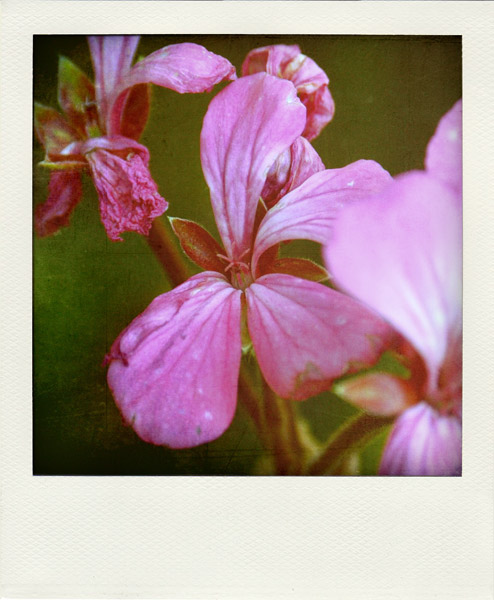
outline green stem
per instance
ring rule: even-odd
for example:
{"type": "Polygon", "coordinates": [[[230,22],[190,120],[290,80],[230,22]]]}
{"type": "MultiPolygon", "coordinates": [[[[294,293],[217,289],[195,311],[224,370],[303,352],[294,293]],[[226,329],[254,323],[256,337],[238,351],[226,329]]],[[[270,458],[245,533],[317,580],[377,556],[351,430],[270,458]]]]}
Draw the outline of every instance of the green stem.
{"type": "Polygon", "coordinates": [[[296,416],[293,405],[293,401],[282,399],[275,394],[263,378],[264,413],[266,426],[269,433],[270,441],[273,449],[275,466],[278,474],[283,475],[301,475],[305,454],[305,450],[300,439],[296,416]]]}
{"type": "Polygon", "coordinates": [[[307,474],[312,475],[337,474],[340,468],[342,460],[352,452],[362,449],[365,445],[375,434],[386,426],[393,422],[393,418],[373,416],[364,413],[358,415],[348,421],[331,436],[325,448],[317,459],[308,469],[307,474]]]}

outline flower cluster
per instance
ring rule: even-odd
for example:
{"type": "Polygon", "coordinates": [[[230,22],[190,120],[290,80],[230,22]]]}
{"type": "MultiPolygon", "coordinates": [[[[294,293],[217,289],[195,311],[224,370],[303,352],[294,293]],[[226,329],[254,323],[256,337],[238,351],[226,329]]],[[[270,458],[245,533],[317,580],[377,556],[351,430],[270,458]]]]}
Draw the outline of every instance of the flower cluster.
{"type": "Polygon", "coordinates": [[[230,82],[209,102],[200,137],[200,157],[221,244],[198,223],[171,217],[170,222],[184,252],[203,271],[159,296],[118,336],[106,358],[109,386],[125,420],[145,442],[180,449],[215,440],[229,427],[235,413],[242,354],[254,355],[267,385],[281,398],[301,401],[329,388],[370,414],[394,417],[394,423],[381,459],[381,475],[460,475],[461,471],[461,102],[444,116],[428,146],[424,170],[393,177],[376,162],[362,159],[338,169],[327,169],[311,143],[334,116],[334,105],[326,73],[297,46],[276,45],[256,49],[247,54],[238,79],[230,62],[193,43],[170,45],[131,65],[138,41],[136,36],[89,37],[95,84],[67,59],[60,59],[59,102],[64,114],[38,105],[35,112],[35,129],[47,155],[43,164],[52,169],[48,200],[35,211],[38,235],[49,235],[68,223],[69,215],[82,196],[81,171],[89,171],[98,193],[102,221],[109,239],[118,240],[125,230],[147,235],[153,223],[168,207],[149,171],[149,151],[137,141],[146,124],[149,107],[148,83],[182,92],[206,92],[222,81],[230,82]],[[306,259],[282,257],[280,249],[297,238],[322,244],[326,269],[306,259]],[[409,372],[407,379],[374,368],[383,352],[392,350],[409,372]]]}

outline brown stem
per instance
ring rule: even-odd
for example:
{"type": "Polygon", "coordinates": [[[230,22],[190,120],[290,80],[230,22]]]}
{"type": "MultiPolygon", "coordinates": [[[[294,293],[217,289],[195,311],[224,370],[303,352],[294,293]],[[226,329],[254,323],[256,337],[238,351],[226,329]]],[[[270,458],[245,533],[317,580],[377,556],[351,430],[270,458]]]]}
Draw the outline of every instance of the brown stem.
{"type": "Polygon", "coordinates": [[[171,236],[171,227],[159,219],[155,219],[150,230],[147,240],[150,247],[161,264],[166,274],[173,286],[176,286],[184,282],[190,277],[192,273],[187,266],[184,260],[184,257],[171,236]]]}
{"type": "Polygon", "coordinates": [[[313,475],[336,474],[341,464],[341,460],[350,452],[360,449],[380,430],[391,423],[393,419],[389,417],[383,417],[373,416],[365,414],[359,414],[348,422],[334,433],[329,440],[323,452],[308,470],[308,475],[313,475]]]}

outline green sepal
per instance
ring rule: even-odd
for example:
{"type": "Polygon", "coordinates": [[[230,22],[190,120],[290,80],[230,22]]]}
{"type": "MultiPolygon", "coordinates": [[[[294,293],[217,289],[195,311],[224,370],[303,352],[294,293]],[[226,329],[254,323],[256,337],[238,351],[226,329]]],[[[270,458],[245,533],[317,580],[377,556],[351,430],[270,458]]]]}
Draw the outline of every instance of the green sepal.
{"type": "Polygon", "coordinates": [[[186,255],[196,264],[205,270],[210,270],[222,273],[227,265],[217,256],[223,252],[221,247],[208,231],[198,224],[192,221],[173,217],[168,217],[173,230],[177,236],[181,246],[186,255]]]}
{"type": "Polygon", "coordinates": [[[39,140],[44,147],[47,156],[53,155],[57,155],[70,143],[77,140],[78,136],[74,128],[69,125],[63,116],[53,109],[35,102],[34,109],[34,127],[39,140]]]}
{"type": "Polygon", "coordinates": [[[327,280],[329,277],[327,271],[322,267],[309,259],[295,258],[288,258],[279,258],[272,263],[270,272],[287,274],[304,279],[316,282],[321,282],[327,280]]]}
{"type": "Polygon", "coordinates": [[[58,100],[61,107],[65,113],[76,120],[78,125],[83,126],[87,107],[95,103],[95,89],[93,84],[83,71],[68,59],[60,55],[58,69],[58,100]]]}

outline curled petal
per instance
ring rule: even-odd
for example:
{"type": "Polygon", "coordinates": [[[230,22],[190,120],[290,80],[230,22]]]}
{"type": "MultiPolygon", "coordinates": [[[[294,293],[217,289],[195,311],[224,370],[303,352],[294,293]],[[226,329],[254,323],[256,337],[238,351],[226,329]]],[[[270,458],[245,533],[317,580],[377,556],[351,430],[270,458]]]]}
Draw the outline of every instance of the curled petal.
{"type": "Polygon", "coordinates": [[[64,226],[68,226],[71,213],[81,198],[82,192],[81,176],[79,172],[73,171],[56,171],[50,175],[48,200],[44,203],[37,206],[35,212],[35,226],[37,234],[41,237],[47,236],[54,233],[64,226]]]}
{"type": "Polygon", "coordinates": [[[334,103],[328,88],[329,80],[325,72],[311,59],[300,52],[300,48],[296,45],[273,45],[252,50],[247,56],[242,66],[242,74],[247,75],[264,71],[275,76],[292,81],[302,102],[307,107],[307,122],[302,135],[309,140],[314,139],[331,120],[334,114],[334,103]]]}
{"type": "MultiPolygon", "coordinates": [[[[107,120],[109,116],[111,99],[116,88],[130,68],[139,40],[141,36],[118,36],[108,35],[106,36],[89,36],[88,39],[95,76],[96,90],[96,97],[100,118],[100,125],[104,131],[110,133],[107,129],[107,120]]],[[[112,133],[120,133],[116,131],[112,133]]]]}
{"type": "Polygon", "coordinates": [[[260,367],[266,380],[273,390],[282,397],[302,400],[330,387],[333,380],[343,374],[373,363],[391,339],[392,331],[384,322],[359,303],[344,295],[320,284],[283,274],[270,274],[262,277],[246,289],[249,331],[260,367]]]}
{"type": "Polygon", "coordinates": [[[63,155],[85,155],[95,150],[105,150],[121,156],[125,156],[131,153],[139,155],[146,167],[149,162],[149,152],[147,148],[134,140],[123,136],[116,135],[109,137],[109,136],[89,138],[83,142],[73,144],[64,149],[63,155]]]}
{"type": "Polygon", "coordinates": [[[311,144],[303,137],[298,137],[290,147],[280,154],[272,166],[269,172],[263,189],[261,195],[266,206],[270,209],[275,204],[284,196],[293,189],[299,186],[312,175],[325,169],[323,162],[311,144]]]}
{"type": "Polygon", "coordinates": [[[228,60],[207,50],[202,46],[192,43],[182,43],[165,47],[151,54],[138,62],[123,77],[113,96],[112,101],[110,133],[120,133],[116,128],[120,123],[123,107],[126,97],[126,90],[137,84],[152,83],[159,86],[171,89],[180,93],[196,93],[209,92],[218,82],[235,79],[235,69],[228,60]]]}
{"type": "Polygon", "coordinates": [[[234,289],[219,274],[207,272],[193,277],[172,291],[160,296],[122,332],[113,345],[109,358],[108,382],[124,418],[144,441],[174,448],[192,447],[216,439],[227,429],[234,415],[236,404],[238,374],[241,354],[240,331],[240,291],[234,289]]]}
{"type": "Polygon", "coordinates": [[[379,469],[380,475],[439,476],[448,476],[461,475],[462,459],[461,455],[462,437],[460,420],[456,416],[441,415],[425,402],[421,402],[405,411],[397,420],[393,428],[384,450],[379,469]]]}
{"type": "Polygon", "coordinates": [[[428,172],[450,186],[461,196],[462,190],[462,102],[460,99],[442,118],[439,123],[435,132],[428,145],[426,153],[425,165],[428,172]]]}
{"type": "Polygon", "coordinates": [[[140,155],[131,153],[124,158],[102,149],[95,149],[86,155],[94,182],[99,196],[101,218],[106,230],[108,237],[114,241],[121,241],[120,234],[125,231],[134,231],[147,236],[154,219],[162,214],[168,208],[168,203],[159,195],[156,184],[152,178],[146,164],[140,155]]]}
{"type": "Polygon", "coordinates": [[[201,159],[204,173],[211,192],[211,200],[218,228],[226,250],[231,260],[239,260],[250,248],[256,209],[269,169],[277,157],[300,135],[305,123],[305,109],[298,99],[293,84],[263,73],[247,77],[240,78],[221,91],[211,102],[205,117],[201,135],[201,159]]]}
{"type": "Polygon", "coordinates": [[[435,389],[439,370],[444,359],[451,332],[461,328],[462,250],[461,213],[453,190],[424,173],[414,172],[400,176],[376,197],[340,211],[325,253],[327,263],[336,283],[344,289],[370,306],[385,318],[412,343],[425,360],[429,373],[429,391],[435,389]]]}
{"type": "Polygon", "coordinates": [[[382,190],[393,178],[375,161],[360,160],[343,168],[322,171],[312,176],[301,185],[282,198],[265,216],[257,233],[253,257],[253,273],[261,255],[270,247],[283,241],[298,239],[306,239],[325,244],[330,236],[336,214],[343,205],[359,200],[375,192],[382,190]]]}

